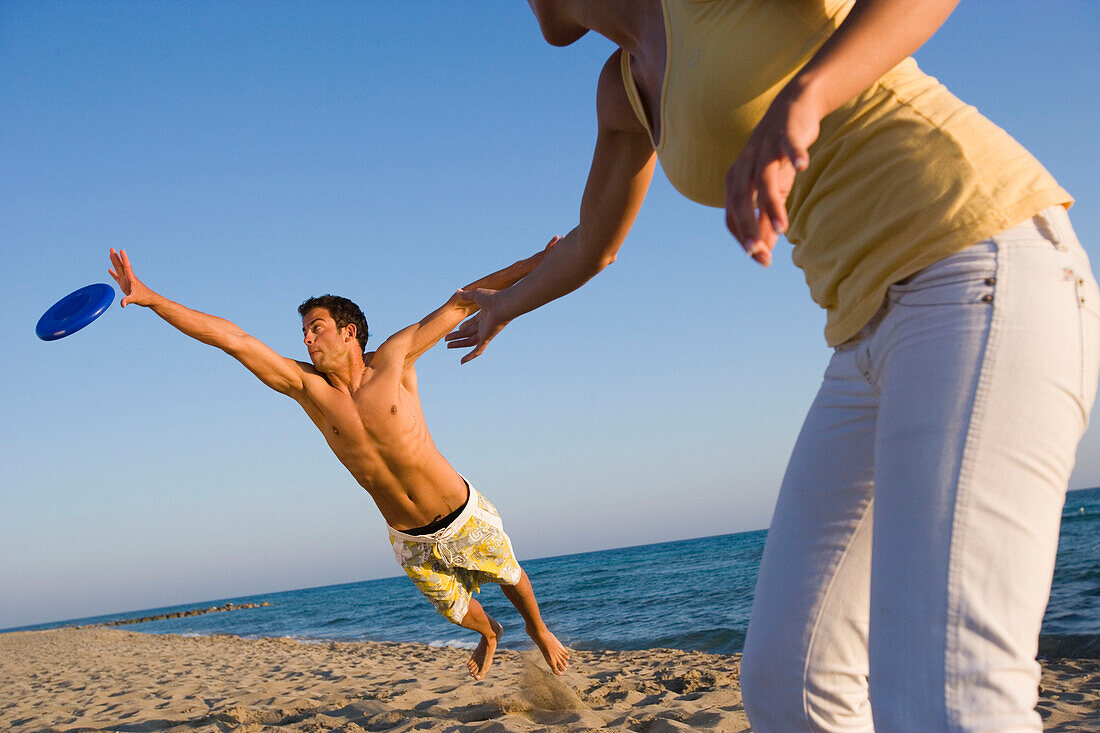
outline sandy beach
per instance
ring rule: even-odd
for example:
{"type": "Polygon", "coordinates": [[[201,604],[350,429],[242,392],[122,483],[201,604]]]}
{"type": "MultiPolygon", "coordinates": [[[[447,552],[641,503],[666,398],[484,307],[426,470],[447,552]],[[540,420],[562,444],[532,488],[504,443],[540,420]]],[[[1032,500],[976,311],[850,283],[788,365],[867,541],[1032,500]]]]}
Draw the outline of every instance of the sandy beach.
{"type": "MultiPolygon", "coordinates": [[[[393,643],[304,643],[278,638],[152,636],[118,629],[84,628],[0,634],[0,728],[21,733],[36,731],[242,731],[354,732],[367,731],[642,731],[749,731],[738,687],[739,657],[661,649],[626,652],[573,652],[571,671],[559,679],[550,674],[536,652],[499,652],[489,679],[478,683],[465,676],[466,650],[393,643]]],[[[1044,663],[1040,709],[1048,731],[1100,730],[1100,660],[1055,660],[1044,663]]]]}

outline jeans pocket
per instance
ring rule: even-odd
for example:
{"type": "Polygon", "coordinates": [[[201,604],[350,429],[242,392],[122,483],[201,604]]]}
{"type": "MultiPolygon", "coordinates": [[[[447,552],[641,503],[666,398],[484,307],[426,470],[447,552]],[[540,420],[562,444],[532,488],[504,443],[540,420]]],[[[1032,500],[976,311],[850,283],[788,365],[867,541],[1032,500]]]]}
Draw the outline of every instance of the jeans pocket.
{"type": "Polygon", "coordinates": [[[997,260],[995,246],[983,242],[932,264],[915,274],[890,286],[886,297],[892,306],[919,307],[970,304],[982,305],[992,303],[995,293],[997,260]]]}

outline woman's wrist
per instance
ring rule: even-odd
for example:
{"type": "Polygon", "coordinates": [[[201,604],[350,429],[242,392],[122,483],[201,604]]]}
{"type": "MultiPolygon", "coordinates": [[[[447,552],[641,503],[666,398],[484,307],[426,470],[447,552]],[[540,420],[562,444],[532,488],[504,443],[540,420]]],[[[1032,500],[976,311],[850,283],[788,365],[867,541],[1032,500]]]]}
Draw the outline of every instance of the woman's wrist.
{"type": "Polygon", "coordinates": [[[517,305],[515,301],[516,290],[519,284],[517,284],[505,289],[499,291],[493,295],[493,319],[502,326],[507,324],[521,313],[516,310],[517,305]]]}
{"type": "Polygon", "coordinates": [[[827,81],[824,74],[818,69],[805,69],[798,74],[782,89],[777,97],[781,104],[785,105],[793,112],[809,115],[819,121],[843,102],[834,103],[829,97],[827,81]]]}

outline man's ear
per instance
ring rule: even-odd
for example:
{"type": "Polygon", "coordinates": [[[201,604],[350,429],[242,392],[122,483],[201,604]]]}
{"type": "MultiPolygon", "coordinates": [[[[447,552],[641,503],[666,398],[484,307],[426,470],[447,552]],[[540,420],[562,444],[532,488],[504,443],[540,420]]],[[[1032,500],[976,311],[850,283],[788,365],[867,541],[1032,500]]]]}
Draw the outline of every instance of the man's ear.
{"type": "Polygon", "coordinates": [[[356,340],[357,334],[357,326],[353,323],[349,323],[345,328],[345,341],[349,341],[356,340]]]}

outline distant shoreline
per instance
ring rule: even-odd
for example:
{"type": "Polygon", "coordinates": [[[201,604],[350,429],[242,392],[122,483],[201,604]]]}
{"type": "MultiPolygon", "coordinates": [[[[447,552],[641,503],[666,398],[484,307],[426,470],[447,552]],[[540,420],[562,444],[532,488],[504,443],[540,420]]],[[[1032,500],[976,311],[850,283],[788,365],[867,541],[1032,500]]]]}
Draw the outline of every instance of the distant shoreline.
{"type": "Polygon", "coordinates": [[[149,616],[120,619],[93,624],[65,626],[61,628],[87,628],[117,626],[128,625],[160,620],[190,617],[212,613],[224,612],[236,610],[251,609],[272,606],[270,602],[264,601],[257,603],[247,602],[249,603],[236,604],[231,602],[218,606],[192,609],[149,616]]]}

